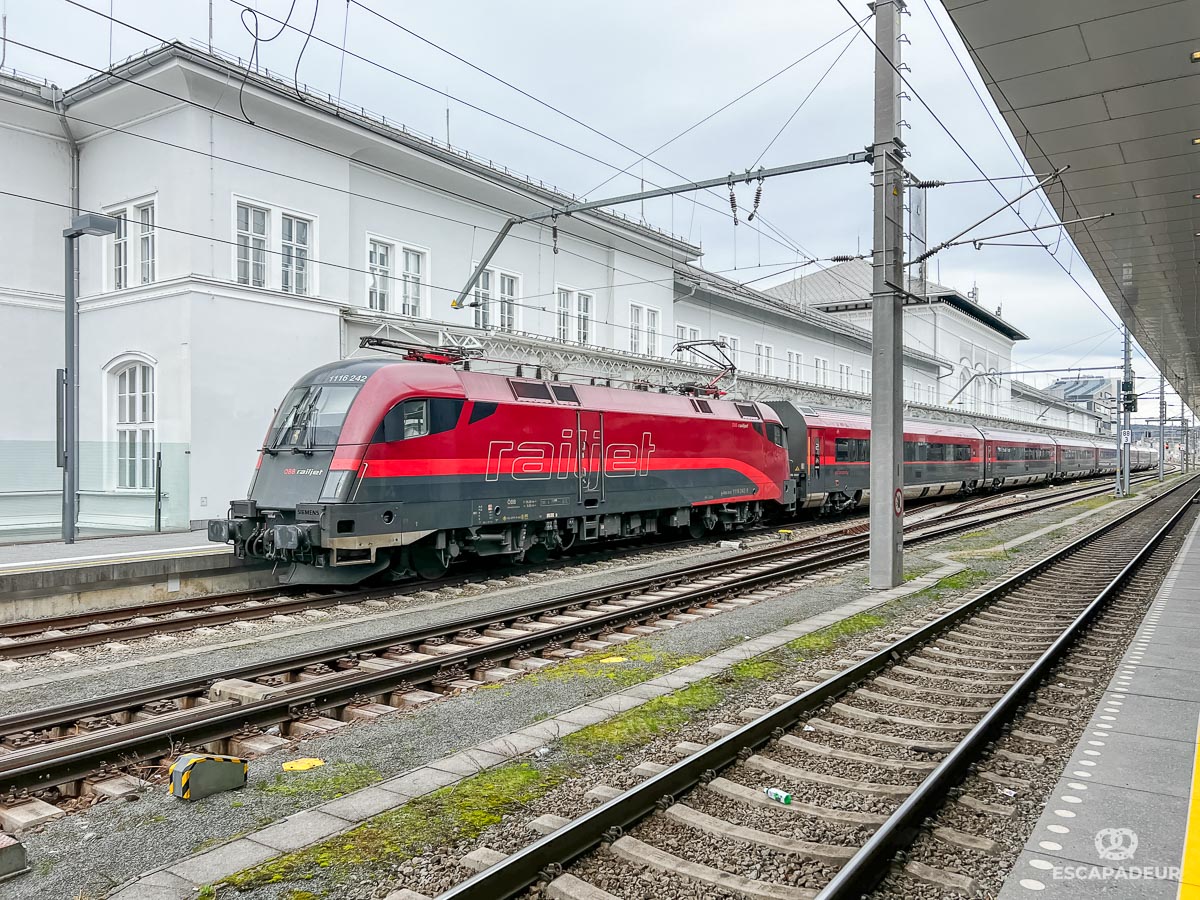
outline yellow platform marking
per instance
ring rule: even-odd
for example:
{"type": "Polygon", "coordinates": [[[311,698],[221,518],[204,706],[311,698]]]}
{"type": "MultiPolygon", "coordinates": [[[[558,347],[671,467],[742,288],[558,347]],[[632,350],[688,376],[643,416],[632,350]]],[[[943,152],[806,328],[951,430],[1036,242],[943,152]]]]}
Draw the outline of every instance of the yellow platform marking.
{"type": "Polygon", "coordinates": [[[1200,900],[1200,726],[1198,726],[1197,740],[1188,810],[1188,817],[1181,873],[1179,900],[1200,900]]]}

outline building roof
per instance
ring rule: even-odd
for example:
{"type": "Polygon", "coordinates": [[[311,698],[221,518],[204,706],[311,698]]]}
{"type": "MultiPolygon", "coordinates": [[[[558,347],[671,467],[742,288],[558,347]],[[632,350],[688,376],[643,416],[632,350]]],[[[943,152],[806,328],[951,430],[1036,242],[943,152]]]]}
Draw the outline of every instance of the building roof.
{"type": "MultiPolygon", "coordinates": [[[[552,208],[558,208],[581,199],[488,159],[414,131],[388,117],[343,102],[329,94],[322,94],[262,67],[248,71],[240,58],[173,41],[145,50],[61,92],[53,89],[66,107],[125,83],[140,81],[148,71],[159,68],[174,60],[183,61],[212,71],[231,84],[245,82],[247,88],[269,93],[295,104],[299,100],[307,108],[357,126],[423,155],[502,187],[518,189],[532,200],[552,208]]],[[[694,259],[703,254],[700,246],[630,218],[622,213],[597,209],[574,215],[578,218],[593,218],[641,239],[668,246],[686,259],[694,259]]],[[[33,80],[21,77],[19,87],[25,89],[41,87],[33,80]]],[[[41,98],[50,107],[52,98],[47,91],[54,86],[46,85],[41,98]]]]}
{"type": "MultiPolygon", "coordinates": [[[[870,331],[826,312],[821,309],[780,302],[780,298],[695,266],[680,264],[675,267],[676,279],[685,284],[692,284],[731,300],[765,311],[770,311],[788,318],[805,322],[811,327],[838,333],[869,348],[871,344],[871,335],[870,331]]],[[[953,370],[953,364],[948,360],[911,347],[905,347],[906,356],[953,370]]]]}
{"type": "Polygon", "coordinates": [[[1111,397],[1115,378],[1100,376],[1084,376],[1073,378],[1060,378],[1046,388],[1047,391],[1061,396],[1069,402],[1079,403],[1095,400],[1104,391],[1111,397]]]}
{"type": "MultiPolygon", "coordinates": [[[[766,289],[765,293],[797,305],[820,309],[831,312],[870,308],[873,274],[871,262],[861,259],[853,259],[766,289]]],[[[954,308],[1013,341],[1028,340],[1028,336],[996,313],[991,312],[952,288],[927,281],[924,295],[930,302],[938,301],[954,308]]],[[[918,305],[927,301],[915,297],[905,298],[904,305],[918,305]]]]}

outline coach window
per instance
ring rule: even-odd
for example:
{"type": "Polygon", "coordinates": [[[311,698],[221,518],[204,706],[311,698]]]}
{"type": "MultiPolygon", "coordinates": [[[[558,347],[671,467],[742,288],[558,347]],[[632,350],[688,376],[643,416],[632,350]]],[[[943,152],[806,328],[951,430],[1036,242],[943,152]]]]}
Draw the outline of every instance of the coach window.
{"type": "Polygon", "coordinates": [[[766,423],[766,431],[768,439],[777,446],[781,447],[785,447],[785,434],[783,426],[775,423],[766,423]]]}

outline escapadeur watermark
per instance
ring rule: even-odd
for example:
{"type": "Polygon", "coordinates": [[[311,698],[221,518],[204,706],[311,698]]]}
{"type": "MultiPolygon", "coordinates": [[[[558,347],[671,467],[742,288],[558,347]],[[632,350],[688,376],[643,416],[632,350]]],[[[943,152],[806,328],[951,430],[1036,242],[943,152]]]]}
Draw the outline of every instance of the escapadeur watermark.
{"type": "Polygon", "coordinates": [[[1063,865],[1051,867],[1050,874],[1054,880],[1071,881],[1086,881],[1101,880],[1124,881],[1181,880],[1181,866],[1143,866],[1124,863],[1133,859],[1138,847],[1138,835],[1130,828],[1103,828],[1095,834],[1094,843],[1098,856],[1106,863],[1117,862],[1121,865],[1063,865]]]}

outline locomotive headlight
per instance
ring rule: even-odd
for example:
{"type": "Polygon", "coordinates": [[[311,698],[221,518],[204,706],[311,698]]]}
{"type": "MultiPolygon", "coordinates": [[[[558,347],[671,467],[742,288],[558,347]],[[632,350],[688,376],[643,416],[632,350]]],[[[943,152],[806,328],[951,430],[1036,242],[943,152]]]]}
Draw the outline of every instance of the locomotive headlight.
{"type": "Polygon", "coordinates": [[[344,500],[348,494],[350,485],[355,475],[354,470],[332,470],[328,473],[323,485],[319,500],[336,502],[344,500]]]}

